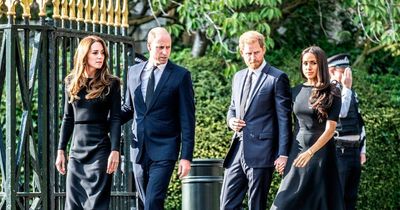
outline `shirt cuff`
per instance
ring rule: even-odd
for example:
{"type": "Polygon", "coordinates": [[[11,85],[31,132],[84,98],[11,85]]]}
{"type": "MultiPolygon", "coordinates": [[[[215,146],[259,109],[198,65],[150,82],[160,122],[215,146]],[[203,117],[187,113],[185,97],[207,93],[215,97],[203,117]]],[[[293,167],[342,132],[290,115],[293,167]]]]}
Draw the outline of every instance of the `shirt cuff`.
{"type": "Polygon", "coordinates": [[[365,155],[366,151],[366,147],[365,146],[363,147],[362,148],[360,153],[364,153],[365,155]]]}
{"type": "Polygon", "coordinates": [[[346,96],[350,97],[352,93],[351,89],[348,88],[343,86],[342,93],[342,97],[346,97],[346,96]]]}
{"type": "Polygon", "coordinates": [[[228,120],[228,124],[229,128],[233,129],[233,123],[234,117],[232,117],[228,120]]]}

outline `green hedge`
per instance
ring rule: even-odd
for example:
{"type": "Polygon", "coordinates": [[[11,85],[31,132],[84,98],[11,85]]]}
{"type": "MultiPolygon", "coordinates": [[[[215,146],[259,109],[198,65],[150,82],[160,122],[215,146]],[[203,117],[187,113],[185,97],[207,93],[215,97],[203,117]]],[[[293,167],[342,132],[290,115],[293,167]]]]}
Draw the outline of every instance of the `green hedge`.
{"type": "MultiPolygon", "coordinates": [[[[400,119],[399,115],[400,107],[400,77],[393,75],[368,75],[364,71],[353,69],[353,76],[355,77],[354,86],[359,95],[363,115],[366,123],[367,137],[367,163],[363,168],[361,184],[359,195],[358,208],[362,210],[381,209],[400,209],[400,203],[400,157],[400,119]]],[[[225,65],[222,59],[210,56],[195,59],[190,57],[188,50],[174,55],[174,60],[191,71],[195,89],[196,109],[196,133],[195,158],[223,158],[227,152],[232,134],[227,128],[225,116],[230,101],[231,87],[231,79],[224,74],[225,65]]],[[[302,81],[298,72],[298,55],[285,50],[280,50],[266,55],[268,59],[274,65],[288,73],[292,87],[302,81]]],[[[181,183],[175,175],[170,185],[166,206],[167,209],[181,209],[181,183]]],[[[276,175],[272,185],[269,198],[269,206],[274,197],[281,179],[276,175]]],[[[239,66],[244,65],[240,62],[239,66]]]]}
{"type": "Polygon", "coordinates": [[[367,162],[362,173],[358,205],[359,209],[400,209],[400,161],[400,118],[399,114],[400,108],[400,77],[395,75],[369,75],[362,71],[356,71],[353,75],[356,77],[355,86],[359,96],[361,105],[361,110],[363,114],[366,125],[367,139],[367,162]]]}

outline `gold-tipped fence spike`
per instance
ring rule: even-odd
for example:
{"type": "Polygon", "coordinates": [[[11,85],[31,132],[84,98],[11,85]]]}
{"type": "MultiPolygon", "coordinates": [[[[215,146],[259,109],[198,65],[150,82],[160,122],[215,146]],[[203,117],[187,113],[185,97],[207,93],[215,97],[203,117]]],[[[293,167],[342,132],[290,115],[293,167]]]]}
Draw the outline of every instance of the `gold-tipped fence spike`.
{"type": "Polygon", "coordinates": [[[75,0],[70,0],[69,5],[69,20],[76,20],[76,4],[75,0]]]}
{"type": "Polygon", "coordinates": [[[107,15],[106,4],[106,0],[101,0],[100,9],[100,21],[99,23],[103,25],[106,25],[107,23],[107,15]]]}
{"type": "Polygon", "coordinates": [[[84,22],[86,23],[90,23],[91,21],[91,0],[86,0],[85,9],[85,17],[84,22]]]}
{"type": "Polygon", "coordinates": [[[129,27],[128,20],[129,11],[128,6],[128,0],[123,0],[122,18],[122,27],[127,28],[129,27]]]}
{"type": "Polygon", "coordinates": [[[39,16],[42,17],[46,17],[46,4],[47,0],[37,0],[37,2],[39,5],[39,11],[40,9],[39,13],[39,16]]]}
{"type": "Polygon", "coordinates": [[[119,27],[121,24],[121,11],[120,0],[116,0],[115,7],[115,12],[114,25],[115,27],[119,27]]]}
{"type": "Polygon", "coordinates": [[[94,24],[98,24],[99,20],[99,1],[97,0],[93,0],[93,4],[92,11],[93,12],[92,19],[92,23],[94,24]]]}
{"type": "Polygon", "coordinates": [[[7,14],[9,16],[14,16],[16,14],[15,11],[16,6],[18,2],[17,0],[6,0],[6,2],[5,3],[8,9],[7,14]]]}
{"type": "Polygon", "coordinates": [[[114,11],[113,0],[109,0],[107,10],[108,17],[107,21],[107,25],[110,26],[114,26],[114,11]]]}
{"type": "Polygon", "coordinates": [[[53,19],[59,19],[60,17],[60,13],[59,9],[60,1],[58,0],[52,0],[53,6],[53,19]]]}
{"type": "Polygon", "coordinates": [[[84,7],[83,0],[78,0],[77,5],[77,21],[84,21],[83,14],[83,9],[84,7]]]}
{"type": "Polygon", "coordinates": [[[62,0],[61,5],[61,19],[66,20],[69,18],[68,15],[68,0],[62,0]]]}
{"type": "MultiPolygon", "coordinates": [[[[23,12],[22,16],[25,18],[30,18],[31,16],[30,11],[30,7],[33,1],[34,0],[21,0],[20,2],[23,8],[23,12]]],[[[0,6],[1,6],[3,2],[0,2],[0,6]]]]}
{"type": "MultiPolygon", "coordinates": [[[[0,0],[0,9],[3,5],[4,1],[2,0],[0,0]]],[[[0,14],[0,18],[3,16],[4,12],[1,12],[0,14]]]]}

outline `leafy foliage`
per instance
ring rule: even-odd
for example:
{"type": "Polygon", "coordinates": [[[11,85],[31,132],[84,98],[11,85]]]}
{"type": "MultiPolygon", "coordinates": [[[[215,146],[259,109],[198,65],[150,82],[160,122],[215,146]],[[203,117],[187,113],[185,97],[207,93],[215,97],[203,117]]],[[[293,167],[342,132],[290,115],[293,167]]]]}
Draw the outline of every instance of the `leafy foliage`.
{"type": "Polygon", "coordinates": [[[267,39],[266,40],[267,48],[270,48],[274,46],[274,42],[269,36],[271,32],[269,22],[278,18],[281,16],[281,12],[277,5],[282,2],[275,0],[271,0],[267,1],[263,0],[255,0],[251,1],[243,0],[214,1],[202,0],[190,0],[184,2],[177,10],[179,17],[179,23],[185,26],[186,31],[195,31],[199,30],[205,33],[209,39],[213,41],[218,48],[228,51],[235,51],[236,47],[234,40],[238,35],[248,30],[256,30],[266,35],[267,39]]]}
{"type": "Polygon", "coordinates": [[[366,124],[367,138],[367,164],[363,169],[359,194],[359,201],[358,203],[359,209],[398,209],[400,206],[400,200],[398,199],[400,195],[400,182],[398,178],[400,175],[400,166],[398,162],[400,155],[400,130],[398,126],[400,122],[400,118],[397,113],[400,107],[400,77],[392,75],[369,75],[361,71],[356,71],[356,79],[355,88],[359,95],[363,116],[366,124]]]}
{"type": "Polygon", "coordinates": [[[372,42],[376,45],[384,46],[387,50],[391,51],[395,55],[400,55],[400,28],[399,24],[400,12],[400,8],[399,3],[395,1],[379,0],[370,1],[366,0],[350,0],[349,11],[353,16],[353,20],[355,25],[359,27],[364,32],[360,38],[363,38],[372,42]]]}
{"type": "Polygon", "coordinates": [[[164,14],[156,17],[168,17],[168,28],[177,39],[184,31],[191,35],[204,33],[212,43],[210,51],[223,57],[228,66],[225,70],[225,75],[230,75],[240,69],[236,64],[240,59],[237,50],[237,38],[246,30],[256,30],[265,35],[268,50],[284,48],[295,50],[299,50],[311,45],[316,44],[324,48],[332,48],[332,43],[338,47],[335,52],[353,51],[355,56],[353,64],[370,72],[381,72],[386,73],[390,71],[398,74],[399,70],[393,63],[400,62],[395,58],[400,52],[400,7],[397,1],[389,0],[346,0],[342,1],[326,0],[288,0],[284,1],[278,0],[218,0],[214,1],[202,0],[189,0],[185,1],[153,1],[153,14],[164,14]],[[386,64],[386,67],[374,66],[367,62],[369,56],[374,56],[373,62],[379,62],[381,57],[385,57],[385,61],[381,61],[382,65],[386,64]],[[159,12],[170,9],[170,12],[159,12]],[[380,55],[375,57],[375,53],[380,55]]]}

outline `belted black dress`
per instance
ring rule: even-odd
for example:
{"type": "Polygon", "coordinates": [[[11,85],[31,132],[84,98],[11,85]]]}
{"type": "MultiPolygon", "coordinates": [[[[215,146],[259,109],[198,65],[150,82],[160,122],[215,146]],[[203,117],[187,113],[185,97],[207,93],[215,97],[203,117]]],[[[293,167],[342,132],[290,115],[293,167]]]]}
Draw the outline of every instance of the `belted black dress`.
{"type": "MultiPolygon", "coordinates": [[[[117,79],[113,79],[109,87],[104,89],[103,96],[95,99],[84,99],[87,92],[85,87],[77,94],[80,98],[72,103],[68,103],[68,95],[66,90],[66,99],[64,109],[64,115],[61,128],[58,149],[65,150],[69,140],[72,135],[67,171],[66,184],[66,192],[65,209],[77,210],[78,209],[108,209],[111,191],[112,175],[106,173],[109,154],[113,150],[119,151],[121,130],[120,125],[120,105],[121,101],[120,88],[120,84],[117,79]]],[[[90,79],[88,79],[87,84],[89,83],[90,79]]]]}
{"type": "MultiPolygon", "coordinates": [[[[308,150],[317,140],[325,130],[326,120],[319,122],[316,111],[310,107],[309,99],[313,87],[301,84],[292,89],[293,110],[296,117],[296,137],[293,141],[283,179],[273,204],[270,210],[344,210],[344,199],[339,179],[338,169],[336,163],[335,147],[333,139],[332,139],[318,151],[314,155],[305,167],[301,168],[293,166],[294,159],[300,154],[308,150]]],[[[341,105],[341,97],[335,97],[328,112],[328,120],[338,121],[341,105]]]]}

